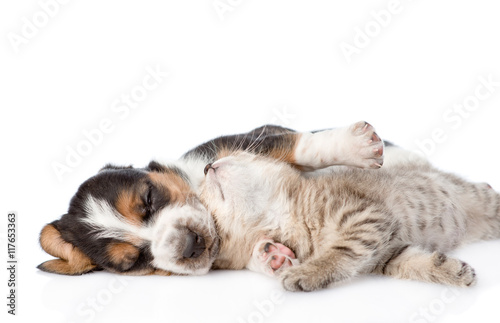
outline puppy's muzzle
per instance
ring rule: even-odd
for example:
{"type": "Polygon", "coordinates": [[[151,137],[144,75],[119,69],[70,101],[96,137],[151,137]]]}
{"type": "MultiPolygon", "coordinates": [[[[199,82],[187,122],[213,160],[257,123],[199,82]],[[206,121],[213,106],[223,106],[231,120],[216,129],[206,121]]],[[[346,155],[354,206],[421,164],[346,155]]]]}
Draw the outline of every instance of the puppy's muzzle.
{"type": "Polygon", "coordinates": [[[196,258],[200,256],[204,251],[206,249],[205,240],[203,237],[195,233],[196,232],[189,231],[185,239],[185,248],[183,252],[183,257],[188,258],[196,258]]]}

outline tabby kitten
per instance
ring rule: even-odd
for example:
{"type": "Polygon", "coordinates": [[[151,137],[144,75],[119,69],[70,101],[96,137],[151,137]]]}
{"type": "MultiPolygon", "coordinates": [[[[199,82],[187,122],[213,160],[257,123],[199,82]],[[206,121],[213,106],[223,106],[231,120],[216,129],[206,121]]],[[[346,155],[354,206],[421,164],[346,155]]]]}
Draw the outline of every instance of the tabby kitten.
{"type": "Polygon", "coordinates": [[[287,164],[264,157],[242,152],[225,157],[213,164],[202,185],[202,198],[214,217],[222,241],[219,255],[213,267],[240,269],[267,266],[266,253],[270,240],[278,241],[293,250],[300,264],[285,266],[273,273],[281,280],[285,289],[292,291],[311,291],[345,281],[359,274],[376,273],[404,279],[412,279],[458,286],[472,286],[477,280],[472,267],[461,260],[446,256],[446,252],[470,241],[500,238],[500,196],[487,184],[475,184],[439,170],[423,159],[410,152],[392,146],[386,148],[385,166],[378,170],[348,168],[343,166],[331,167],[319,173],[310,174],[301,172],[287,164]]]}

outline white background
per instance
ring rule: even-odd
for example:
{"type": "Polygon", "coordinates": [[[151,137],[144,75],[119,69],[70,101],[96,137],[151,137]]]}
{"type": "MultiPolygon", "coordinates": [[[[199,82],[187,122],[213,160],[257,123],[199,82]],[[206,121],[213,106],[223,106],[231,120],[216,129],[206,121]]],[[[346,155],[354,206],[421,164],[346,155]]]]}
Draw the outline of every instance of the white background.
{"type": "Polygon", "coordinates": [[[243,132],[266,123],[276,123],[303,131],[346,125],[364,119],[375,125],[381,136],[409,149],[418,149],[417,142],[426,142],[427,154],[436,165],[475,181],[487,181],[495,188],[500,189],[498,141],[500,86],[479,90],[480,99],[474,96],[482,78],[500,82],[499,5],[497,1],[461,1],[401,0],[390,17],[379,14],[385,25],[381,27],[373,14],[393,7],[390,1],[361,1],[223,0],[214,3],[231,7],[223,13],[216,11],[213,0],[195,1],[76,1],[49,6],[50,16],[39,6],[50,0],[32,1],[2,1],[0,8],[0,96],[1,188],[0,197],[2,259],[7,259],[6,218],[9,211],[18,212],[18,316],[6,315],[7,272],[2,269],[0,288],[2,316],[10,322],[44,321],[59,322],[374,322],[499,322],[498,306],[500,297],[500,241],[483,242],[461,248],[455,254],[475,267],[480,281],[476,287],[468,289],[453,289],[425,283],[400,281],[382,277],[361,277],[348,284],[313,293],[285,293],[275,280],[250,272],[214,272],[202,277],[122,277],[105,273],[68,277],[38,272],[36,265],[51,258],[38,247],[38,234],[43,225],[62,216],[79,184],[108,162],[143,166],[152,158],[175,159],[191,147],[218,135],[243,132]],[[69,149],[79,148],[88,153],[59,177],[53,169],[55,163],[65,164],[69,149]],[[153,89],[140,89],[148,68],[170,73],[153,89]],[[85,146],[85,134],[109,119],[111,130],[90,146],[85,146]],[[128,113],[122,111],[121,97],[133,95],[137,99],[128,113]],[[340,48],[357,40],[358,47],[348,60],[340,48]],[[465,102],[471,111],[461,115],[449,109],[465,102]],[[371,37],[359,34],[368,26],[371,37]],[[434,133],[439,143],[429,144],[434,133]]]}

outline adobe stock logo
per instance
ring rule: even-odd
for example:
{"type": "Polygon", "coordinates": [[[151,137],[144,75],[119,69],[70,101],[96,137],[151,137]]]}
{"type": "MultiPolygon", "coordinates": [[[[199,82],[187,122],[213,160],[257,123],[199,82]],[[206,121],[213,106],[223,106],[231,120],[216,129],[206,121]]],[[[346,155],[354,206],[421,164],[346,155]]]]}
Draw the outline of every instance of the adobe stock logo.
{"type": "Polygon", "coordinates": [[[116,301],[115,299],[126,290],[131,281],[129,277],[120,275],[116,275],[104,286],[98,290],[97,289],[93,295],[90,295],[76,306],[75,310],[70,316],[66,318],[66,322],[71,323],[82,323],[80,322],[90,323],[100,318],[101,314],[106,312],[107,308],[116,301]]]}
{"type": "Polygon", "coordinates": [[[114,131],[118,123],[115,119],[122,120],[128,118],[132,110],[138,109],[141,105],[151,94],[155,90],[167,79],[168,73],[163,71],[158,64],[156,67],[146,66],[145,69],[146,73],[139,84],[132,87],[130,91],[123,93],[111,103],[110,108],[113,113],[110,117],[103,118],[98,122],[97,126],[90,129],[83,129],[81,139],[74,145],[65,145],[66,155],[63,161],[52,161],[51,166],[59,181],[62,182],[64,175],[71,172],[82,163],[83,159],[91,154],[94,148],[102,144],[106,136],[114,131]]]}
{"type": "Polygon", "coordinates": [[[283,304],[285,300],[285,296],[281,290],[274,290],[269,294],[269,298],[259,301],[254,301],[253,303],[255,310],[250,313],[246,318],[238,317],[237,320],[238,323],[264,323],[265,319],[270,317],[274,314],[276,306],[283,304]]]}
{"type": "Polygon", "coordinates": [[[213,7],[218,16],[221,21],[224,21],[225,19],[226,14],[232,12],[238,7],[242,4],[243,0],[214,0],[212,4],[213,7]]]}
{"type": "Polygon", "coordinates": [[[23,16],[21,19],[22,23],[20,33],[8,32],[7,37],[12,47],[16,53],[19,53],[21,45],[26,45],[39,34],[40,30],[44,28],[49,24],[50,20],[57,16],[59,14],[61,6],[67,4],[70,0],[41,0],[37,2],[41,10],[36,11],[30,18],[23,16]]]}
{"type": "Polygon", "coordinates": [[[460,291],[455,288],[447,287],[443,289],[439,296],[431,301],[427,306],[420,307],[418,311],[412,315],[409,321],[411,323],[424,323],[435,322],[439,317],[445,313],[448,305],[456,301],[461,295],[460,291]]]}
{"type": "Polygon", "coordinates": [[[446,109],[442,115],[442,122],[443,126],[437,127],[432,130],[428,138],[414,140],[414,143],[418,148],[416,152],[424,155],[428,157],[436,151],[438,145],[447,141],[450,137],[450,131],[459,129],[463,125],[464,121],[480,108],[484,101],[488,100],[491,96],[497,92],[500,87],[500,82],[494,80],[492,74],[491,74],[486,77],[482,76],[478,77],[478,83],[471,94],[467,96],[460,102],[454,104],[453,107],[446,109]]]}
{"type": "Polygon", "coordinates": [[[281,106],[283,107],[277,108],[273,108],[272,111],[272,118],[270,119],[270,123],[272,124],[281,126],[286,127],[290,127],[293,120],[297,119],[297,115],[294,110],[285,105],[281,106]]]}
{"type": "Polygon", "coordinates": [[[404,8],[399,0],[391,0],[387,5],[386,9],[382,9],[377,11],[373,10],[370,13],[371,19],[365,23],[363,27],[355,26],[354,29],[354,35],[351,42],[342,41],[339,45],[342,53],[346,59],[347,63],[351,63],[354,55],[359,55],[363,49],[367,48],[375,37],[379,36],[383,30],[389,26],[393,20],[394,16],[401,14],[404,8]]]}

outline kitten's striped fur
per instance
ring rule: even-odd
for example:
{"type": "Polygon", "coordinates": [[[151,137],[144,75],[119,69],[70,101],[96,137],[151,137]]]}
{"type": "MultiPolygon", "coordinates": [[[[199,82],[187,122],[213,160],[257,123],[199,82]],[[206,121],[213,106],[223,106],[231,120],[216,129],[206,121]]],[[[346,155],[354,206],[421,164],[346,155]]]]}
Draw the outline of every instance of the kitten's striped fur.
{"type": "Polygon", "coordinates": [[[321,173],[309,176],[286,164],[264,157],[241,152],[221,159],[215,165],[216,171],[208,176],[202,187],[202,197],[215,218],[222,241],[218,259],[214,267],[241,269],[249,263],[254,245],[264,237],[280,242],[293,250],[301,264],[283,270],[279,275],[285,289],[311,291],[366,273],[377,273],[405,279],[413,279],[459,286],[470,286],[476,282],[474,269],[459,259],[448,257],[444,254],[462,244],[477,240],[500,238],[500,196],[487,184],[475,184],[439,170],[420,157],[396,147],[387,147],[384,167],[378,170],[332,167],[321,173]]]}

